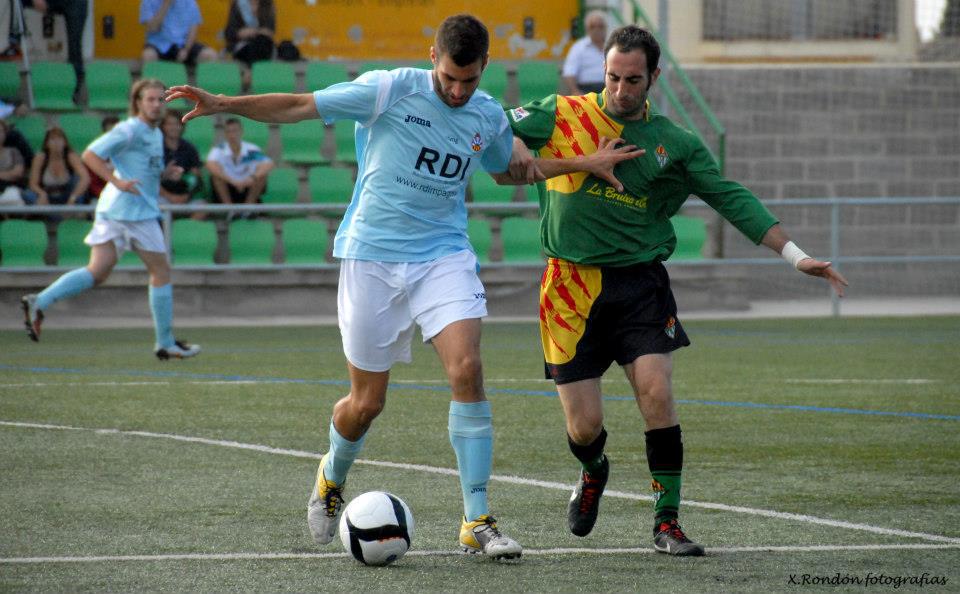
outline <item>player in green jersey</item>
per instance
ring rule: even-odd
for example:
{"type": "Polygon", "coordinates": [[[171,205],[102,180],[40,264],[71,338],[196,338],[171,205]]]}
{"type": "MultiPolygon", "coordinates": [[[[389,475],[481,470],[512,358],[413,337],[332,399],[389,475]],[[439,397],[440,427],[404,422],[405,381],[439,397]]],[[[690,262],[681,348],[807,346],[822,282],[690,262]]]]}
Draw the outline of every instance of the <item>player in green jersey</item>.
{"type": "Polygon", "coordinates": [[[614,360],[623,367],[646,425],[646,450],[654,497],[654,548],[671,555],[703,556],[703,546],[688,539],[678,523],[683,452],[681,432],[671,387],[671,352],[690,343],[679,320],[666,269],[661,265],[673,252],[677,242],[670,220],[691,193],[700,197],[756,244],[764,244],[792,263],[798,271],[826,279],[841,296],[847,281],[828,263],[807,256],[794,244],[771,213],[741,184],[723,178],[715,161],[700,139],[652,109],[646,96],[659,75],[659,47],[652,34],[632,24],[613,31],[605,47],[605,90],[600,94],[548,97],[508,111],[514,134],[543,159],[563,159],[593,154],[607,138],[618,138],[645,151],[645,155],[618,164],[614,172],[623,190],[588,173],[571,173],[547,180],[541,199],[541,239],[548,261],[541,288],[540,305],[541,334],[547,377],[554,378],[566,418],[569,447],[583,467],[567,511],[571,532],[584,537],[594,527],[609,468],[606,456],[600,378],[614,360]]]}

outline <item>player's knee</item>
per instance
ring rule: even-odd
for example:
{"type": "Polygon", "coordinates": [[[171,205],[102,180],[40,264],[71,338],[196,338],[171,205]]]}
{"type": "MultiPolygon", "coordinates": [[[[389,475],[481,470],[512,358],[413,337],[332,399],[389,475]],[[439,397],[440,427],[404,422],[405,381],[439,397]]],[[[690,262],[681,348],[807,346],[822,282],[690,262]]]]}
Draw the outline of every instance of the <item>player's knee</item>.
{"type": "Polygon", "coordinates": [[[383,411],[385,403],[381,400],[368,400],[364,399],[355,401],[352,408],[355,415],[355,419],[360,425],[367,426],[383,411]]]}
{"type": "Polygon", "coordinates": [[[602,431],[603,427],[603,419],[602,415],[588,414],[581,414],[576,418],[571,420],[568,424],[568,431],[570,439],[576,444],[585,445],[592,443],[602,431]]]}
{"type": "Polygon", "coordinates": [[[448,366],[448,378],[452,386],[467,387],[474,386],[478,388],[482,383],[482,364],[479,355],[468,355],[460,358],[448,366]]]}

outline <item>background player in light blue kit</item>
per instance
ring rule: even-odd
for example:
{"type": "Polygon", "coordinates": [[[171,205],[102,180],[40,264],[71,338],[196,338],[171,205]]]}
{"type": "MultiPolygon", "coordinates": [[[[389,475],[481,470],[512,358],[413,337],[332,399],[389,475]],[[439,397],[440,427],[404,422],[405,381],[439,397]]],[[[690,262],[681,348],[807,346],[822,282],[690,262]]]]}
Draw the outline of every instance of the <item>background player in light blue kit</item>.
{"type": "Polygon", "coordinates": [[[172,329],[173,307],[171,276],[163,234],[159,221],[160,211],[158,205],[160,176],[163,169],[162,135],[158,127],[163,114],[163,83],[155,79],[143,79],[132,85],[130,97],[130,117],[91,143],[82,156],[84,163],[95,173],[108,182],[99,198],[93,228],[83,241],[92,247],[88,266],[67,272],[40,293],[25,296],[21,299],[28,334],[33,341],[39,340],[44,313],[55,302],[78,294],[104,282],[109,276],[121,255],[127,250],[134,250],[144,263],[149,273],[149,301],[155,328],[155,353],[161,360],[192,357],[200,353],[200,347],[175,340],[172,329]]]}
{"type": "MultiPolygon", "coordinates": [[[[459,468],[464,507],[459,539],[463,551],[499,558],[518,558],[523,550],[515,540],[501,533],[488,509],[487,486],[492,466],[492,416],[483,388],[480,354],[480,319],[487,314],[484,288],[477,274],[477,262],[466,233],[465,189],[472,173],[480,167],[505,184],[538,173],[525,147],[513,164],[514,176],[510,175],[513,138],[503,110],[495,100],[477,88],[488,58],[488,33],[483,24],[471,15],[448,17],[438,29],[431,53],[432,71],[408,68],[365,73],[354,81],[311,93],[226,97],[187,86],[173,87],[167,100],[186,98],[198,104],[184,119],[224,112],[268,122],[286,123],[321,117],[328,123],[344,118],[356,121],[358,180],[334,244],[334,255],[342,260],[338,292],[338,317],[350,380],[350,393],[335,405],[329,429],[330,449],[322,459],[308,505],[308,525],[317,543],[329,543],[336,533],[347,472],[361,450],[366,431],[384,407],[390,368],[398,361],[410,362],[410,345],[416,324],[420,326],[424,341],[432,343],[443,364],[452,391],[448,427],[459,468]]],[[[611,147],[611,151],[575,166],[605,168],[604,159],[624,160],[637,154],[611,147]]]]}

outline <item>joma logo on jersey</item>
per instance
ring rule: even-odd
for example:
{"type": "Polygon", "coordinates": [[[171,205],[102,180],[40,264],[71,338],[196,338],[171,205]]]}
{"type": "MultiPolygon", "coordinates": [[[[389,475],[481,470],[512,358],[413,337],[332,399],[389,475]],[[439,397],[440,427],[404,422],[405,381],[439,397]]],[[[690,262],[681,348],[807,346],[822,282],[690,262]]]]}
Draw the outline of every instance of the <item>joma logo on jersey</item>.
{"type": "Polygon", "coordinates": [[[464,159],[458,155],[452,154],[445,154],[441,160],[441,152],[426,147],[422,147],[414,168],[422,172],[425,168],[432,175],[438,175],[443,178],[450,179],[458,179],[463,180],[471,162],[471,158],[464,159]]]}
{"type": "Polygon", "coordinates": [[[431,128],[431,123],[429,120],[408,114],[407,114],[404,121],[406,123],[414,123],[426,127],[431,128]]]}

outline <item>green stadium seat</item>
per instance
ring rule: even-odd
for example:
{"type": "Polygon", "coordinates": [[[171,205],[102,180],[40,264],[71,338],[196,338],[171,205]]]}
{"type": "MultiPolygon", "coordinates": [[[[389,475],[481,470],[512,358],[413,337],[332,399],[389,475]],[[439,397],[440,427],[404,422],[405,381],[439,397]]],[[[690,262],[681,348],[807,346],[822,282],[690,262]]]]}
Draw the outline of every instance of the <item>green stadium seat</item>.
{"type": "Polygon", "coordinates": [[[305,92],[311,92],[317,90],[323,89],[334,84],[348,81],[349,77],[346,67],[341,63],[337,63],[321,61],[311,61],[307,66],[305,74],[305,92]]]}
{"type": "Polygon", "coordinates": [[[326,132],[325,124],[319,119],[310,119],[294,124],[280,125],[281,159],[286,162],[307,165],[317,165],[329,163],[329,159],[325,158],[321,152],[326,132]]]}
{"type": "Polygon", "coordinates": [[[312,203],[349,203],[354,189],[354,184],[351,171],[343,168],[335,168],[324,166],[311,167],[308,173],[308,184],[312,203]]]}
{"type": "Polygon", "coordinates": [[[352,120],[337,120],[334,125],[334,135],[336,147],[335,160],[340,163],[357,164],[355,137],[355,122],[352,120]]]}
{"type": "Polygon", "coordinates": [[[490,262],[490,250],[492,242],[492,233],[490,223],[485,219],[472,217],[468,219],[467,227],[467,231],[470,242],[480,262],[490,262]]]}
{"type": "Polygon", "coordinates": [[[131,250],[124,253],[121,257],[117,264],[118,267],[129,268],[134,268],[145,269],[145,266],[136,252],[131,250]]]}
{"type": "Polygon", "coordinates": [[[496,203],[511,202],[515,190],[515,186],[509,185],[500,185],[496,183],[490,175],[483,171],[479,171],[472,176],[470,183],[474,203],[496,203]]]}
{"type": "Polygon", "coordinates": [[[79,113],[63,113],[58,118],[59,126],[64,130],[71,146],[78,153],[82,153],[93,140],[102,134],[101,123],[101,119],[96,116],[79,113]]]}
{"type": "Polygon", "coordinates": [[[357,77],[364,73],[375,70],[392,70],[399,67],[395,64],[377,61],[366,62],[361,63],[358,68],[357,77]]]}
{"type": "Polygon", "coordinates": [[[275,245],[275,236],[273,224],[267,220],[234,220],[229,225],[230,264],[271,264],[275,245]]]}
{"type": "Polygon", "coordinates": [[[520,63],[517,68],[517,76],[521,106],[532,101],[542,99],[547,96],[557,93],[560,80],[559,71],[557,63],[550,61],[526,61],[520,63]]]}
{"type": "Polygon", "coordinates": [[[93,109],[110,111],[123,110],[129,106],[129,92],[131,84],[131,77],[128,65],[118,62],[95,60],[85,66],[85,76],[88,93],[88,108],[93,109]]]}
{"type": "Polygon", "coordinates": [[[525,201],[535,203],[539,203],[539,184],[534,184],[532,185],[524,185],[523,189],[525,201]]]}
{"type": "MultiPolygon", "coordinates": [[[[185,66],[181,63],[162,61],[152,61],[144,64],[142,72],[142,78],[155,78],[160,80],[168,87],[188,84],[187,72],[185,66]]],[[[167,104],[168,108],[183,111],[188,111],[192,109],[193,105],[183,99],[179,99],[167,104]]]]}
{"type": "Polygon", "coordinates": [[[703,258],[702,250],[707,238],[706,223],[702,218],[680,215],[675,215],[671,220],[677,239],[677,244],[670,260],[691,260],[703,258]]]}
{"type": "Polygon", "coordinates": [[[21,81],[18,62],[0,62],[0,98],[4,99],[11,103],[19,102],[21,93],[21,81]]]}
{"type": "Polygon", "coordinates": [[[290,63],[275,61],[260,61],[253,64],[252,69],[251,92],[255,94],[270,93],[292,93],[296,91],[296,79],[293,67],[290,63]]]}
{"type": "Polygon", "coordinates": [[[266,123],[242,117],[240,119],[243,129],[243,140],[255,144],[266,154],[269,146],[270,134],[269,125],[266,123]]]}
{"type": "Polygon", "coordinates": [[[233,62],[200,62],[196,68],[196,81],[198,86],[211,93],[232,96],[240,94],[241,88],[241,77],[238,65],[233,62]]]}
{"type": "Polygon", "coordinates": [[[269,173],[266,190],[261,199],[264,204],[272,204],[293,203],[297,202],[299,193],[299,179],[297,171],[293,168],[289,167],[276,167],[269,173]]]}
{"type": "Polygon", "coordinates": [[[421,60],[414,62],[410,67],[415,68],[427,70],[432,70],[434,67],[433,63],[429,60],[421,60]]]}
{"type": "Polygon", "coordinates": [[[184,129],[183,138],[192,143],[198,151],[201,160],[205,161],[209,152],[216,140],[215,121],[213,117],[200,117],[188,121],[184,129]]]}
{"type": "Polygon", "coordinates": [[[214,265],[214,255],[216,251],[218,239],[215,222],[186,219],[177,219],[173,221],[171,242],[172,246],[172,257],[175,265],[214,265]]]}
{"type": "Polygon", "coordinates": [[[92,222],[78,219],[63,219],[57,226],[58,265],[74,267],[84,266],[89,262],[90,248],[83,240],[92,228],[92,222]]]}
{"type": "Polygon", "coordinates": [[[514,262],[532,262],[544,260],[542,253],[539,230],[539,220],[520,217],[509,217],[502,220],[501,231],[504,254],[503,261],[514,262]]]}
{"type": "Polygon", "coordinates": [[[47,62],[35,62],[31,68],[31,79],[35,102],[35,109],[49,111],[76,111],[80,109],[71,99],[76,85],[76,78],[73,67],[69,63],[47,62]]]}
{"type": "Polygon", "coordinates": [[[499,62],[490,62],[483,73],[480,84],[480,88],[504,105],[506,104],[505,97],[507,86],[507,74],[505,66],[499,62]]]}
{"type": "Polygon", "coordinates": [[[13,126],[22,133],[34,151],[39,151],[41,147],[48,126],[45,118],[40,115],[29,115],[23,117],[13,118],[9,121],[13,126]]]}
{"type": "Polygon", "coordinates": [[[2,254],[1,267],[33,267],[45,265],[43,257],[48,244],[46,226],[42,221],[29,221],[17,219],[10,219],[0,223],[0,250],[2,254]]]}
{"type": "Polygon", "coordinates": [[[282,230],[285,253],[285,262],[289,264],[319,264],[325,262],[328,239],[327,225],[324,221],[301,218],[296,218],[284,221],[282,230]]]}

